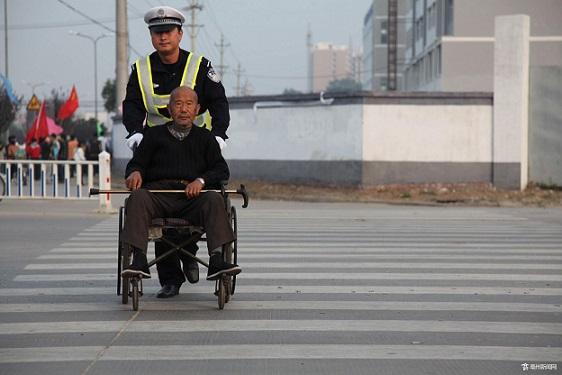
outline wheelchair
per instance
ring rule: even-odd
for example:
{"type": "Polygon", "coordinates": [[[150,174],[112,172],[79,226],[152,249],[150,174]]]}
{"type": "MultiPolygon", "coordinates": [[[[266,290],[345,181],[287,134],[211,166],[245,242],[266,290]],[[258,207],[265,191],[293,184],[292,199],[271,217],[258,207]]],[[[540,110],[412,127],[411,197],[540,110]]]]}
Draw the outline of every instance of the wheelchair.
{"type": "MultiPolygon", "coordinates": [[[[167,218],[154,218],[149,228],[149,241],[155,242],[160,241],[169,245],[170,249],[163,254],[148,262],[149,268],[171,255],[178,252],[196,261],[200,264],[208,268],[208,263],[187,251],[185,247],[191,244],[206,240],[204,227],[194,225],[181,218],[167,217],[167,218]]],[[[119,210],[119,227],[117,273],[117,295],[121,297],[122,304],[128,304],[131,299],[133,311],[138,311],[140,298],[143,294],[142,277],[121,277],[121,271],[132,263],[132,249],[121,241],[126,214],[124,205],[119,210]]],[[[237,264],[238,247],[237,230],[237,216],[235,207],[231,205],[230,194],[237,194],[242,196],[243,200],[242,208],[248,207],[248,195],[244,185],[240,185],[240,189],[230,190],[225,189],[227,182],[222,182],[220,190],[202,190],[202,194],[209,191],[218,192],[222,195],[230,224],[234,233],[235,241],[222,247],[222,255],[225,262],[237,264]]],[[[214,293],[218,299],[218,307],[221,311],[235,291],[236,283],[236,276],[224,274],[216,281],[214,293]]],[[[89,194],[114,193],[125,193],[130,191],[104,191],[93,188],[89,194]]],[[[183,192],[183,190],[162,190],[153,192],[168,193],[174,193],[183,192]]]]}

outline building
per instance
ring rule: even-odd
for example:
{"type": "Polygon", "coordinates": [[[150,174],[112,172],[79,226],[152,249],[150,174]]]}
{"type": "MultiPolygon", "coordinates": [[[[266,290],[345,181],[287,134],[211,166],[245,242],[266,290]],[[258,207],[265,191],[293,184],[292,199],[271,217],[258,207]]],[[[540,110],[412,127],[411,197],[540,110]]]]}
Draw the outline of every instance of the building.
{"type": "Polygon", "coordinates": [[[404,89],[411,91],[493,91],[494,18],[499,15],[522,14],[529,15],[531,30],[530,61],[531,66],[562,66],[562,0],[542,0],[538,1],[520,0],[409,0],[407,16],[410,21],[406,23],[406,60],[404,89]]]}
{"type": "MultiPolygon", "coordinates": [[[[373,0],[364,18],[363,25],[363,71],[361,83],[365,90],[378,91],[387,91],[388,59],[388,0],[373,0]]],[[[409,20],[406,15],[409,5],[409,0],[397,0],[398,10],[397,35],[397,89],[400,90],[403,86],[403,76],[402,71],[404,67],[404,59],[406,47],[406,24],[409,20]]]]}
{"type": "Polygon", "coordinates": [[[329,43],[317,43],[312,46],[311,55],[312,90],[312,92],[325,91],[331,81],[349,78],[351,74],[351,69],[349,49],[347,46],[343,46],[333,45],[329,43]]]}

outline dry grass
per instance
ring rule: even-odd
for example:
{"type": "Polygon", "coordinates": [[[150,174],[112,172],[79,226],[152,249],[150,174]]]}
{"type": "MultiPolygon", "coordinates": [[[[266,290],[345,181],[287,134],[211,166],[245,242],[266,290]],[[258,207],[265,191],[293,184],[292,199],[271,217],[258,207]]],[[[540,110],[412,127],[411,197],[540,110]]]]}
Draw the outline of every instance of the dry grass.
{"type": "Polygon", "coordinates": [[[532,185],[523,191],[498,189],[486,183],[446,184],[397,184],[360,187],[329,186],[270,183],[258,181],[232,181],[229,186],[234,187],[243,182],[253,199],[291,200],[296,201],[351,202],[380,202],[402,204],[423,204],[444,205],[449,204],[479,206],[515,206],[558,207],[562,206],[562,190],[558,188],[543,188],[532,185]]]}

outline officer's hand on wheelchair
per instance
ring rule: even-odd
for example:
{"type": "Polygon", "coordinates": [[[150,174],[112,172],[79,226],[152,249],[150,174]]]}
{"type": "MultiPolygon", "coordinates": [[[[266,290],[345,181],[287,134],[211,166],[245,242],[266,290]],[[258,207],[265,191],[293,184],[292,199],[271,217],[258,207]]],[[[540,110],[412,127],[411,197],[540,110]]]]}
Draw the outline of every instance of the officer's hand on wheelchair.
{"type": "Polygon", "coordinates": [[[125,181],[126,187],[130,190],[135,190],[139,189],[142,185],[142,176],[140,172],[136,171],[134,171],[127,177],[125,181]]]}
{"type": "Polygon", "coordinates": [[[227,145],[224,139],[218,136],[214,137],[216,138],[218,145],[219,143],[220,150],[223,150],[227,145]]]}
{"type": "Polygon", "coordinates": [[[143,134],[141,133],[133,133],[126,138],[125,141],[128,147],[132,150],[136,149],[141,142],[143,138],[143,134]]]}
{"type": "Polygon", "coordinates": [[[192,198],[197,197],[200,193],[204,186],[199,180],[195,180],[191,182],[185,187],[185,192],[188,198],[192,198]]]}

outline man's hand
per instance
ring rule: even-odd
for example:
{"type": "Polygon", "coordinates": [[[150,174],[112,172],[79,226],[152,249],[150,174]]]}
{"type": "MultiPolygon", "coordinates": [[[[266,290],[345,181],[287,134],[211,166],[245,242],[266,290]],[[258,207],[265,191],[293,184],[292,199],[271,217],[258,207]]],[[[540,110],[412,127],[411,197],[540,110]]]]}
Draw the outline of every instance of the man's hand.
{"type": "Polygon", "coordinates": [[[197,197],[200,193],[204,186],[205,185],[199,181],[201,180],[196,179],[188,184],[185,188],[185,192],[188,198],[192,198],[197,197]]]}
{"type": "Polygon", "coordinates": [[[140,172],[138,171],[134,171],[127,177],[125,182],[126,186],[128,189],[133,191],[139,189],[142,185],[142,176],[140,172]]]}
{"type": "Polygon", "coordinates": [[[134,150],[141,142],[143,138],[143,134],[141,133],[135,133],[129,136],[125,139],[126,143],[130,150],[134,150]]]}
{"type": "Polygon", "coordinates": [[[215,137],[219,145],[221,151],[222,150],[227,147],[227,145],[224,139],[218,136],[215,137]]]}

